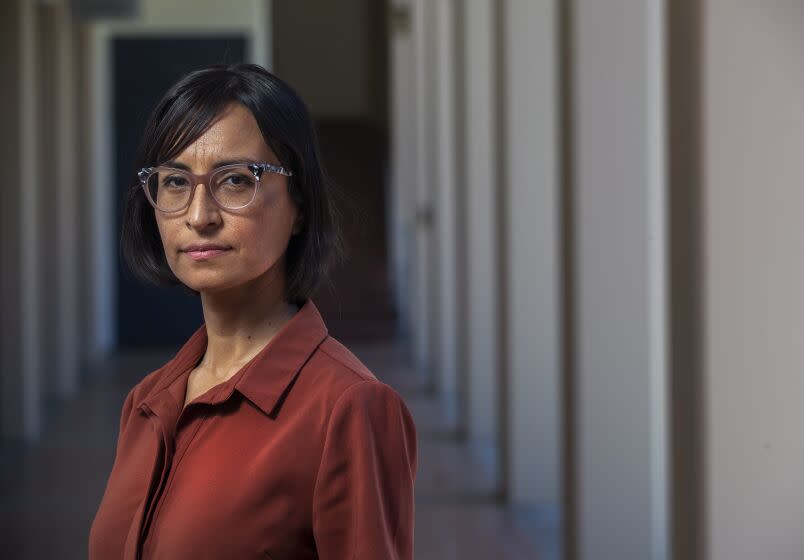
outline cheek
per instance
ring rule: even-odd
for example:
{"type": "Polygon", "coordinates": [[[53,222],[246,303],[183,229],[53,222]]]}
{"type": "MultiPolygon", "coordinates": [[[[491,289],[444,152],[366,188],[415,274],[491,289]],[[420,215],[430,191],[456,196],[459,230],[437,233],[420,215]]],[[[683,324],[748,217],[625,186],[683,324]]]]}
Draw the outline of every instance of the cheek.
{"type": "Polygon", "coordinates": [[[169,261],[170,253],[166,241],[170,239],[170,229],[169,224],[166,224],[163,220],[157,219],[157,227],[161,242],[166,255],[169,261]]]}
{"type": "Polygon", "coordinates": [[[166,239],[166,235],[165,226],[163,222],[163,221],[158,218],[156,220],[157,228],[160,239],[162,243],[163,248],[165,248],[165,245],[164,240],[166,239]]]}
{"type": "Polygon", "coordinates": [[[241,232],[241,236],[252,249],[255,258],[262,260],[275,260],[281,256],[285,251],[290,237],[290,228],[284,218],[278,218],[273,221],[264,223],[262,226],[249,227],[247,231],[241,232]]]}
{"type": "Polygon", "coordinates": [[[175,251],[171,248],[171,244],[170,240],[176,237],[173,232],[175,228],[171,227],[170,223],[157,218],[156,223],[166,261],[169,267],[174,274],[178,274],[176,267],[178,264],[178,258],[175,251]]]}
{"type": "Polygon", "coordinates": [[[286,191],[275,191],[266,197],[264,211],[255,230],[252,234],[260,236],[259,244],[267,251],[283,253],[290,239],[295,219],[296,210],[286,191]]]}

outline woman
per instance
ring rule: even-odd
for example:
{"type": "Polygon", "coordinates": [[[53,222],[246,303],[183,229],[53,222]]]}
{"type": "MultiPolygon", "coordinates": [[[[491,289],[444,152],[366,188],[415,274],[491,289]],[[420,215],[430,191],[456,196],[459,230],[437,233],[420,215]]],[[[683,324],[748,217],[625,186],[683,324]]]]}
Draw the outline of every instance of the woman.
{"type": "Polygon", "coordinates": [[[256,65],[214,66],[187,75],[169,90],[150,116],[141,146],[139,180],[128,192],[120,250],[134,273],[158,284],[181,284],[200,295],[205,321],[168,363],[145,377],[130,391],[123,404],[115,461],[88,539],[91,560],[126,559],[412,559],[413,490],[417,464],[416,430],[411,415],[397,392],[381,382],[342,345],[330,336],[310,297],[337,245],[337,234],[310,116],[303,102],[289,86],[256,65]]]}

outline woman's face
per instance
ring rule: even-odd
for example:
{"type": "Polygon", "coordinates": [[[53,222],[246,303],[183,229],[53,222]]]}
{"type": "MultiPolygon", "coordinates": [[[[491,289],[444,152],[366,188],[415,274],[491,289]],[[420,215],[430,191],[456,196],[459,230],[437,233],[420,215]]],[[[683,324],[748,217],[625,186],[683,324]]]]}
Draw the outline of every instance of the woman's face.
{"type": "MultiPolygon", "coordinates": [[[[210,293],[233,288],[262,277],[280,284],[284,291],[284,255],[295,226],[297,210],[289,195],[286,176],[265,171],[262,177],[254,199],[248,206],[237,210],[224,210],[217,205],[204,184],[195,185],[189,209],[175,214],[167,214],[154,210],[167,261],[172,271],[181,282],[196,291],[210,293]],[[213,244],[223,247],[222,251],[210,257],[200,257],[187,251],[187,247],[198,244],[213,244]]],[[[231,104],[206,132],[171,162],[161,162],[166,165],[182,164],[195,174],[208,173],[225,161],[264,162],[280,165],[279,161],[264,141],[256,120],[247,108],[239,104],[231,104]]]]}

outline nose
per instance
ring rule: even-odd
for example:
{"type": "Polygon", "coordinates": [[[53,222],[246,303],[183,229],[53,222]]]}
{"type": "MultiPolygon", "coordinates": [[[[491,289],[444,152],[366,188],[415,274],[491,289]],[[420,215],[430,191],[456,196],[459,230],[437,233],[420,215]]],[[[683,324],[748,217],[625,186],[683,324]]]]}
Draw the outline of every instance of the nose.
{"type": "Polygon", "coordinates": [[[192,229],[202,230],[220,224],[221,216],[217,204],[212,200],[209,192],[205,184],[200,183],[195,186],[186,216],[187,226],[192,229]]]}

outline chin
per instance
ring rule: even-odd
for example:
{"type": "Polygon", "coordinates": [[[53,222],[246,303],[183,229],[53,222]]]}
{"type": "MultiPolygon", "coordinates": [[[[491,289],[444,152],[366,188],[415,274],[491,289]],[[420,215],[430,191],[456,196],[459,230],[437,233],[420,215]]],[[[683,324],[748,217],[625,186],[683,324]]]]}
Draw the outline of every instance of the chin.
{"type": "Polygon", "coordinates": [[[212,293],[221,292],[235,287],[243,283],[234,278],[226,278],[214,277],[200,278],[201,275],[194,274],[190,275],[184,275],[178,279],[188,287],[197,292],[212,293]]]}
{"type": "Polygon", "coordinates": [[[174,273],[179,280],[190,289],[200,293],[215,293],[224,292],[241,286],[260,290],[268,287],[273,284],[276,279],[276,274],[281,272],[280,268],[275,267],[276,263],[266,269],[262,267],[239,267],[235,271],[233,266],[226,270],[192,270],[182,269],[179,274],[174,273]]]}

